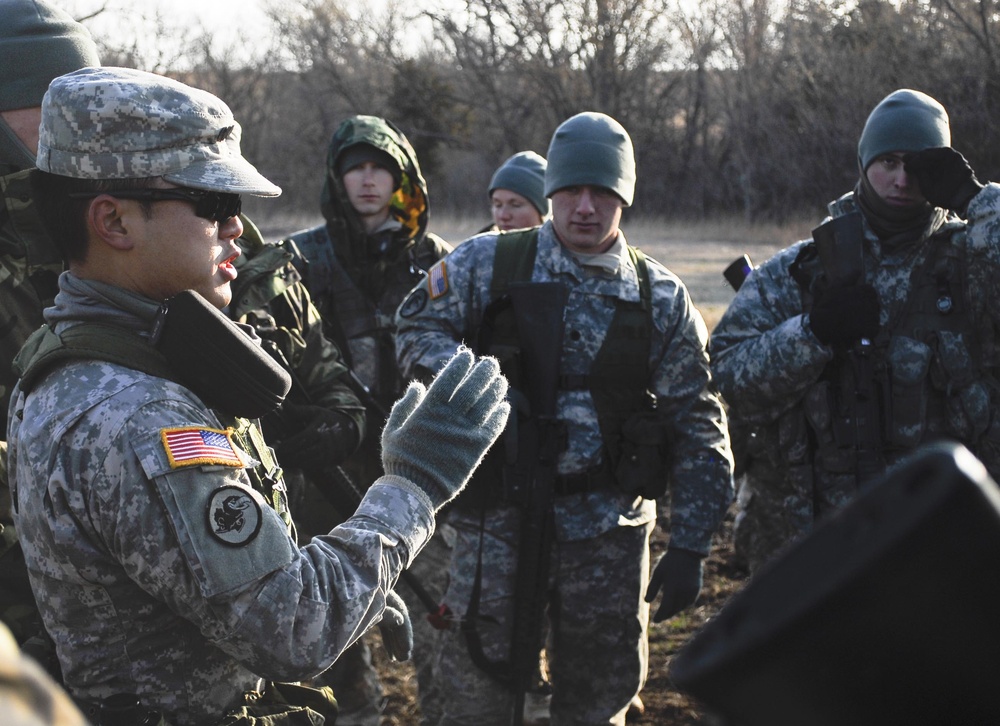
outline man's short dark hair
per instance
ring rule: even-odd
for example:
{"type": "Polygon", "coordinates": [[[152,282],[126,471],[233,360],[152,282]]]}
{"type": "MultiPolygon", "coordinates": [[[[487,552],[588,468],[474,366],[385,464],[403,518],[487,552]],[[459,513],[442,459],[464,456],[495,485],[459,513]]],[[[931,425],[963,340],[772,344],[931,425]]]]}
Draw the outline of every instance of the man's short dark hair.
{"type": "MultiPolygon", "coordinates": [[[[92,192],[97,194],[119,190],[147,189],[153,187],[158,181],[158,177],[96,180],[73,178],[49,173],[35,169],[31,176],[32,191],[42,222],[65,262],[82,262],[86,260],[88,240],[85,213],[93,198],[71,198],[69,194],[92,192]]],[[[148,220],[152,215],[152,202],[140,201],[140,207],[148,220]]]]}

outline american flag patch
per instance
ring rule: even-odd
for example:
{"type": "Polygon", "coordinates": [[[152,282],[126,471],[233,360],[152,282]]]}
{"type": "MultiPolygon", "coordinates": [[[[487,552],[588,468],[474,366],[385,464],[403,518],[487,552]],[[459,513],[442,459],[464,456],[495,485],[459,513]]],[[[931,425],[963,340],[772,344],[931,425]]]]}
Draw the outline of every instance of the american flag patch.
{"type": "Polygon", "coordinates": [[[444,261],[440,261],[429,270],[428,279],[430,298],[433,300],[442,296],[448,292],[448,283],[446,265],[444,261]]]}
{"type": "Polygon", "coordinates": [[[161,438],[172,468],[193,465],[221,465],[243,467],[244,463],[233,444],[230,431],[198,427],[161,429],[161,438]]]}

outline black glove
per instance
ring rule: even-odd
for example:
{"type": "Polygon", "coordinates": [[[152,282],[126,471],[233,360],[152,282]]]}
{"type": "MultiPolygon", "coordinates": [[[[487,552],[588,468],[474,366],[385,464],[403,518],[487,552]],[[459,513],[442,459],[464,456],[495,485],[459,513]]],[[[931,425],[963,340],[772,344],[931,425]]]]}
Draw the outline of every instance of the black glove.
{"type": "Polygon", "coordinates": [[[814,334],[823,344],[838,347],[845,347],[862,338],[873,338],[878,331],[879,325],[879,300],[876,290],[869,284],[832,287],[818,293],[809,313],[809,326],[814,334]]]}
{"type": "Polygon", "coordinates": [[[296,404],[285,402],[279,411],[281,422],[287,434],[278,441],[274,448],[279,463],[286,467],[300,468],[307,472],[320,472],[343,461],[354,452],[360,442],[356,425],[347,415],[321,406],[296,404]]]}
{"type": "Polygon", "coordinates": [[[660,622],[673,616],[694,604],[697,599],[703,584],[703,564],[701,554],[686,550],[671,548],[660,558],[651,576],[645,597],[646,603],[652,603],[662,588],[663,594],[661,602],[653,617],[653,622],[660,622]]]}
{"type": "Polygon", "coordinates": [[[391,590],[386,593],[386,603],[381,620],[377,624],[381,635],[384,648],[393,661],[408,661],[412,654],[414,642],[413,629],[406,604],[396,592],[391,590]]]}
{"type": "Polygon", "coordinates": [[[909,153],[904,156],[904,167],[906,172],[916,177],[921,193],[929,203],[935,206],[964,213],[970,201],[985,186],[978,181],[972,168],[961,153],[950,147],[937,147],[909,153]]]}

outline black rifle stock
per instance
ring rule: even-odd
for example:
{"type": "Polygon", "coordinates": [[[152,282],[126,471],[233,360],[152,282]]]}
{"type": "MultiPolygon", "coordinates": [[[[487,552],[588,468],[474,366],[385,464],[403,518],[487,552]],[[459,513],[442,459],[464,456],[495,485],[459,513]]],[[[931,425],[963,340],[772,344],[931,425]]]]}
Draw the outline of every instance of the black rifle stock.
{"type": "MultiPolygon", "coordinates": [[[[877,389],[871,341],[862,337],[846,351],[853,377],[853,391],[840,391],[845,397],[846,408],[834,423],[843,436],[851,440],[856,457],[855,477],[859,486],[881,474],[885,468],[881,452],[881,417],[879,393],[877,389]]],[[[811,232],[830,287],[856,284],[865,280],[863,249],[864,234],[861,213],[856,211],[829,220],[811,232]]]]}
{"type": "Polygon", "coordinates": [[[510,653],[511,687],[516,698],[510,722],[517,726],[523,723],[524,700],[536,672],[542,644],[553,528],[552,500],[557,459],[564,443],[564,430],[555,417],[563,328],[562,317],[569,291],[559,283],[523,283],[510,286],[509,293],[517,326],[521,350],[523,391],[530,407],[530,417],[518,423],[518,456],[507,480],[507,486],[521,506],[518,558],[514,597],[510,653]]]}
{"type": "Polygon", "coordinates": [[[748,254],[744,254],[727,266],[723,272],[723,276],[726,281],[734,290],[738,292],[744,281],[755,268],[754,264],[748,254]]]}

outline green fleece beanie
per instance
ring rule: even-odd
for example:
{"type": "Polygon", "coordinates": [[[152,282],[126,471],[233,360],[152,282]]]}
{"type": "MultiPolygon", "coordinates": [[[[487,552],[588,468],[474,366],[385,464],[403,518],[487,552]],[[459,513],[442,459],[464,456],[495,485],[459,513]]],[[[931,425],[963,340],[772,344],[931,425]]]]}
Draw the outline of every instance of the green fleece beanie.
{"type": "Polygon", "coordinates": [[[550,198],[554,192],[569,186],[586,185],[598,186],[613,190],[627,206],[632,204],[636,179],[635,161],[632,143],[629,135],[622,125],[609,116],[599,113],[585,112],[576,115],[563,122],[554,133],[547,154],[547,166],[545,174],[545,195],[550,198]]]}
{"type": "Polygon", "coordinates": [[[0,0],[0,111],[14,110],[39,106],[50,82],[56,77],[82,68],[100,65],[97,48],[88,30],[64,11],[40,0],[0,0]]]}
{"type": "Polygon", "coordinates": [[[908,89],[900,89],[888,95],[873,109],[866,122],[859,141],[858,150],[859,163],[863,172],[880,155],[893,152],[919,151],[928,148],[951,146],[951,139],[949,121],[945,108],[936,100],[922,92],[908,89]]]}
{"type": "Polygon", "coordinates": [[[544,185],[545,181],[546,159],[532,151],[524,151],[511,156],[494,173],[489,186],[488,195],[492,195],[495,189],[505,189],[519,194],[527,199],[538,211],[543,218],[549,214],[549,201],[546,197],[544,185]]]}

